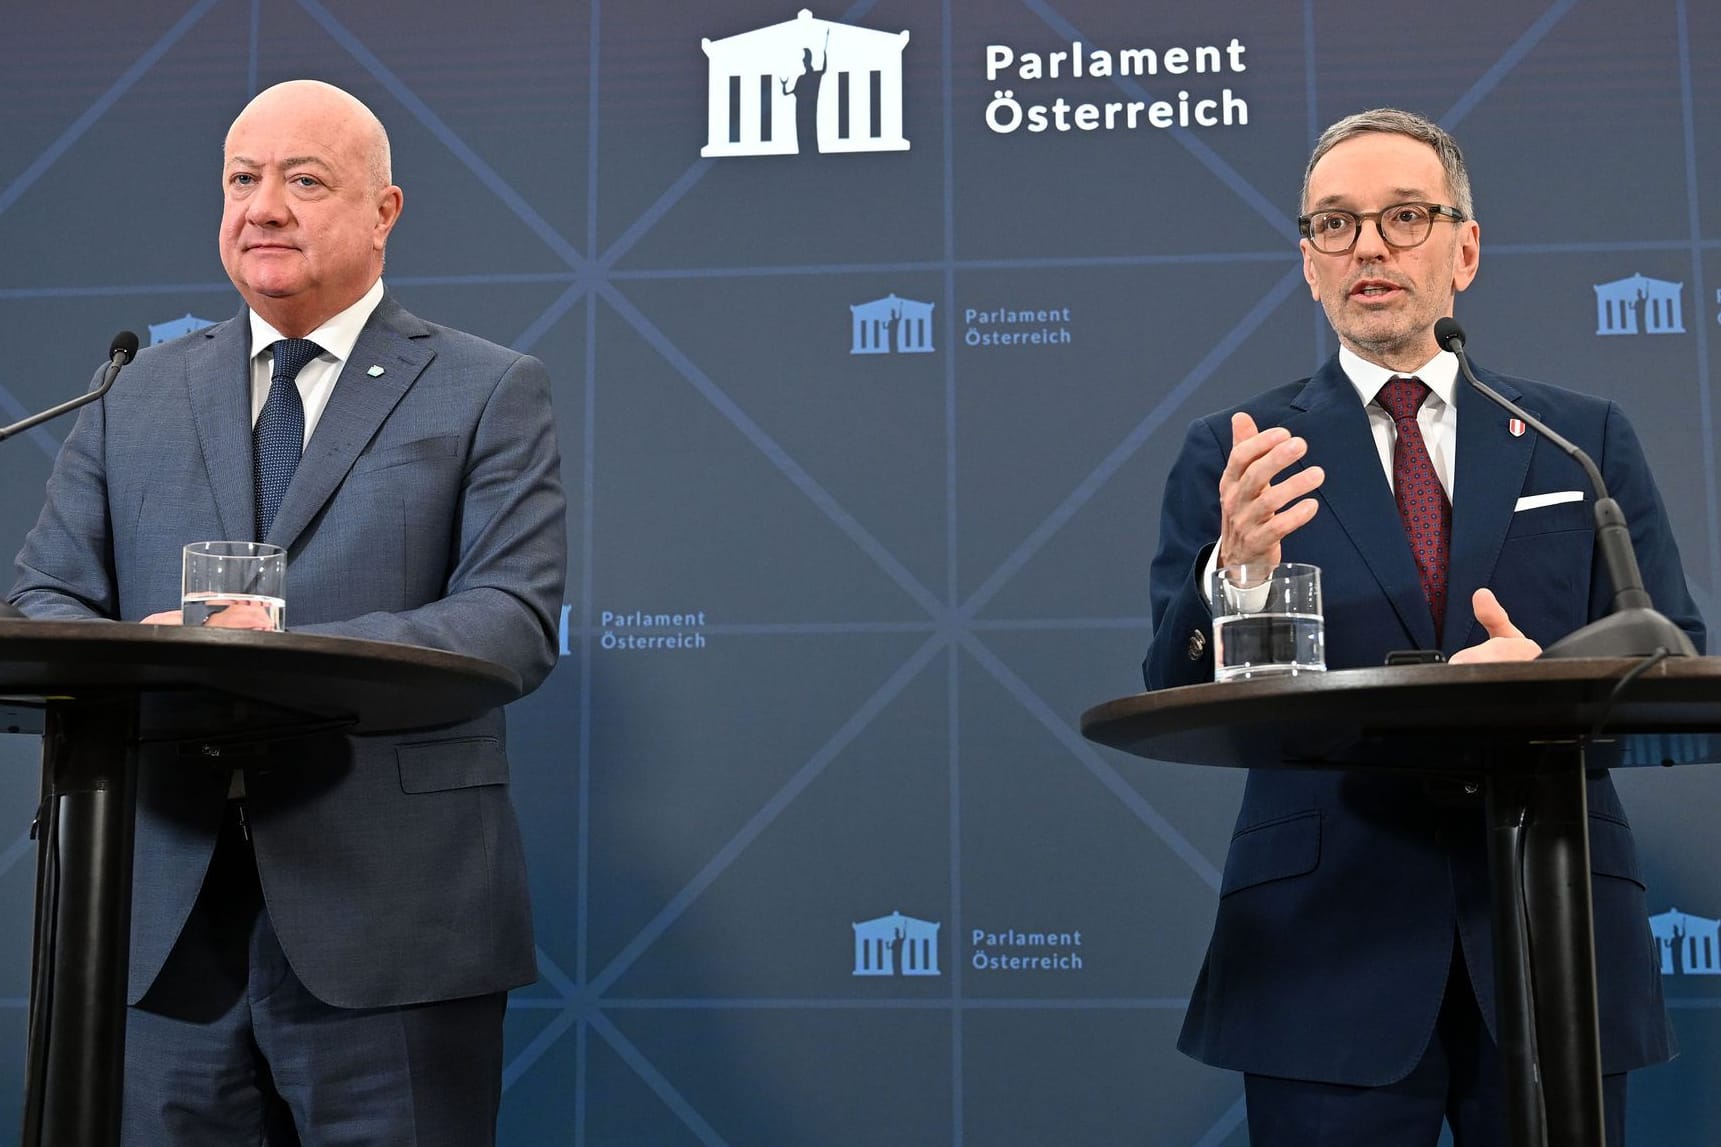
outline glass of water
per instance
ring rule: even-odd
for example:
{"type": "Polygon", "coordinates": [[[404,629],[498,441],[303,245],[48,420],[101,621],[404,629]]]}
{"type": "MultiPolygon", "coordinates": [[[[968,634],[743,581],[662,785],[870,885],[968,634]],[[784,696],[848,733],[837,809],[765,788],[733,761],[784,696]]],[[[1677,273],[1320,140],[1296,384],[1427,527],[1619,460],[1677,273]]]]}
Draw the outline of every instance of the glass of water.
{"type": "Polygon", "coordinates": [[[184,546],[182,585],[182,621],[183,625],[284,630],[286,552],[280,546],[248,541],[205,541],[184,546]]]}
{"type": "Polygon", "coordinates": [[[1221,681],[1325,671],[1323,617],[1319,567],[1302,563],[1263,564],[1223,566],[1215,569],[1211,590],[1214,629],[1215,679],[1221,681]]]}

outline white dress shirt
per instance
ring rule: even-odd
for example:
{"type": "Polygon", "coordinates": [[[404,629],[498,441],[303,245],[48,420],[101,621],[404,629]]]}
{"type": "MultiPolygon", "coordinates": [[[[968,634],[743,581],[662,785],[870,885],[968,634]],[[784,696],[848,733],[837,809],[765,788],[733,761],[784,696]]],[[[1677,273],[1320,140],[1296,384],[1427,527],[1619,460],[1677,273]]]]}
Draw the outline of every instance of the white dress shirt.
{"type": "MultiPolygon", "coordinates": [[[[296,379],[305,413],[305,442],[309,440],[359,336],[383,296],[384,288],[380,277],[361,298],[305,336],[322,347],[322,353],[302,368],[296,379]]],[[[254,428],[269,393],[273,366],[272,344],[284,337],[253,310],[249,313],[251,340],[251,415],[254,428]]]]}
{"type": "Polygon", "coordinates": [[[1338,357],[1341,367],[1366,408],[1384,472],[1390,488],[1393,481],[1392,453],[1396,438],[1395,424],[1390,414],[1373,400],[1388,381],[1398,377],[1415,377],[1429,387],[1431,393],[1418,411],[1417,421],[1437,475],[1450,501],[1453,488],[1457,413],[1454,401],[1459,369],[1456,356],[1442,350],[1416,371],[1405,374],[1366,361],[1347,348],[1341,346],[1338,357]]]}

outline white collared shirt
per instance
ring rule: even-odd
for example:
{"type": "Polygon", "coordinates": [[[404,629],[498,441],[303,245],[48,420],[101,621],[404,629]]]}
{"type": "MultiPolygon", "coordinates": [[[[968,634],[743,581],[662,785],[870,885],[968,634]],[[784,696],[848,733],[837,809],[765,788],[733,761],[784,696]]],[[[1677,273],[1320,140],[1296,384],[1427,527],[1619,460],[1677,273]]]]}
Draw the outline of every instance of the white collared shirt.
{"type": "Polygon", "coordinates": [[[1431,393],[1418,411],[1417,421],[1437,475],[1450,501],[1453,488],[1457,414],[1454,398],[1459,369],[1456,356],[1443,350],[1416,371],[1403,374],[1364,360],[1348,348],[1341,346],[1338,357],[1340,365],[1366,409],[1384,473],[1390,487],[1393,482],[1392,454],[1396,438],[1395,424],[1390,414],[1373,400],[1388,381],[1398,377],[1416,377],[1429,387],[1431,393]]]}
{"type": "MultiPolygon", "coordinates": [[[[384,288],[380,277],[360,299],[304,336],[322,347],[322,353],[301,369],[296,379],[305,413],[305,442],[309,440],[361,332],[383,297],[384,288]]],[[[268,348],[283,336],[253,310],[249,312],[251,343],[251,414],[254,427],[266,400],[271,384],[273,356],[268,348]]]]}

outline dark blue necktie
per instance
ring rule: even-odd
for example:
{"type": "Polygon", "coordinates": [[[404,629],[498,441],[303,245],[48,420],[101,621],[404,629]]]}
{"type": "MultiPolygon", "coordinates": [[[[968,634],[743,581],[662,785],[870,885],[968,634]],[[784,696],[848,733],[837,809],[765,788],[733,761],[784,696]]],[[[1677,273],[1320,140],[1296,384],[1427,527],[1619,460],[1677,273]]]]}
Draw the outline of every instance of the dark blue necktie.
{"type": "Polygon", "coordinates": [[[266,538],[301,457],[305,434],[305,413],[295,379],[302,368],[323,352],[321,346],[307,339],[282,339],[272,344],[273,364],[270,390],[254,429],[255,538],[260,541],[266,538]]]}

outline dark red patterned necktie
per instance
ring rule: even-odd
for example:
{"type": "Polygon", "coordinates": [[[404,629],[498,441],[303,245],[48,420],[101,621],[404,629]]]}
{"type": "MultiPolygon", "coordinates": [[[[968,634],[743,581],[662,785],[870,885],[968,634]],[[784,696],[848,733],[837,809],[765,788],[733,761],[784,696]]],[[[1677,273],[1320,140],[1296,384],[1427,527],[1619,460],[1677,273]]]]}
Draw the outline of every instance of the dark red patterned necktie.
{"type": "Polygon", "coordinates": [[[1375,401],[1395,419],[1396,437],[1393,453],[1393,474],[1395,498],[1420,575],[1421,583],[1433,618],[1437,642],[1441,639],[1446,601],[1451,508],[1418,425],[1416,413],[1430,392],[1426,385],[1416,378],[1393,378],[1381,389],[1375,401]]]}

